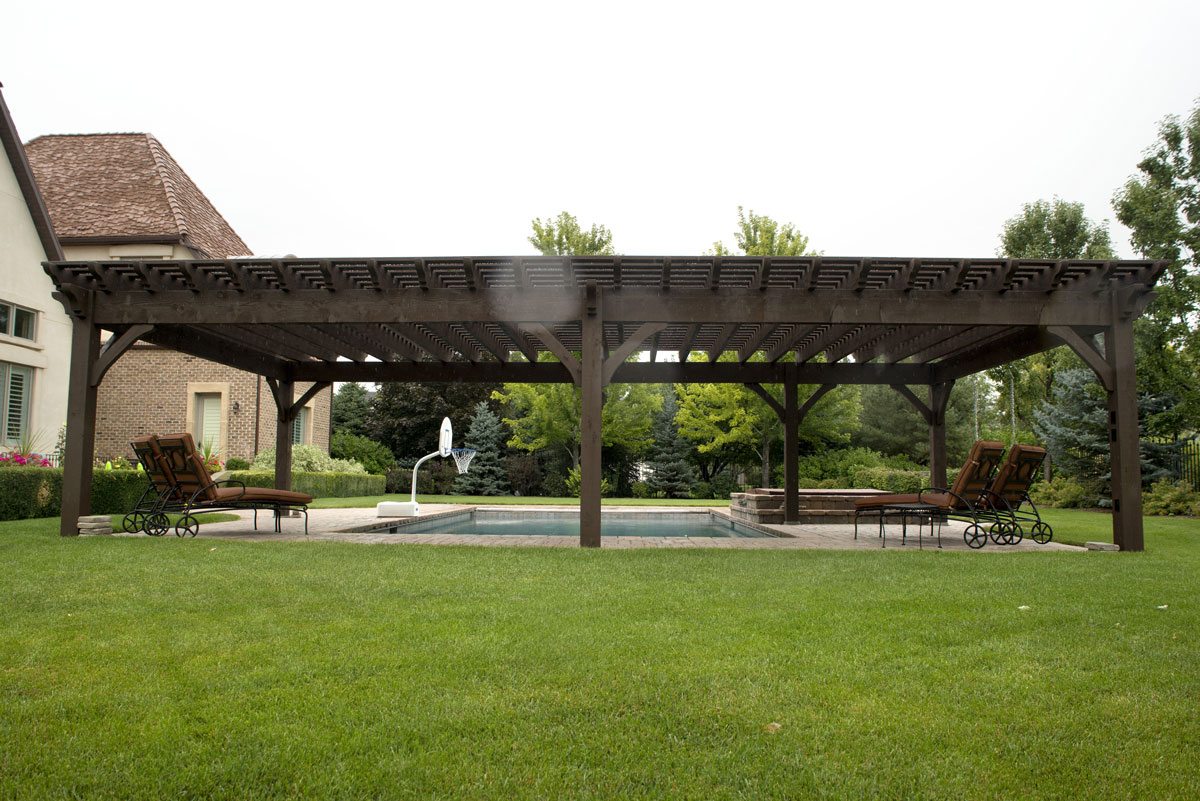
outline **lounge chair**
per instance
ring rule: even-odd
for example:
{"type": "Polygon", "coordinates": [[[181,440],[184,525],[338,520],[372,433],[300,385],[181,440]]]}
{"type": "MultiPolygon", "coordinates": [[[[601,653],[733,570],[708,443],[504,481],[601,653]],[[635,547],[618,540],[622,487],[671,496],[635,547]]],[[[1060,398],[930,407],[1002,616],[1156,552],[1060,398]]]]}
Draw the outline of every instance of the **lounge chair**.
{"type": "Polygon", "coordinates": [[[196,449],[190,433],[159,436],[155,439],[159,452],[163,471],[172,483],[179,502],[178,510],[182,515],[175,527],[176,536],[197,535],[199,528],[195,513],[249,509],[255,510],[255,529],[257,529],[257,510],[269,509],[274,512],[275,532],[281,532],[281,518],[284,512],[296,511],[304,515],[306,536],[308,519],[307,506],[314,499],[308,494],[268,488],[247,487],[241,482],[232,480],[214,481],[196,449]]]}
{"type": "Polygon", "coordinates": [[[898,512],[904,515],[919,515],[940,521],[950,518],[963,520],[969,523],[963,538],[969,547],[978,549],[987,543],[988,535],[980,524],[977,506],[987,490],[1005,449],[1001,442],[980,440],[975,443],[951,488],[925,488],[917,493],[878,495],[861,498],[855,502],[855,539],[857,539],[859,517],[866,514],[879,514],[881,531],[887,515],[898,512]]]}
{"type": "MultiPolygon", "coordinates": [[[[1026,534],[1023,524],[1029,524],[1029,536],[1041,545],[1052,540],[1053,534],[1051,526],[1043,521],[1028,492],[1046,456],[1045,448],[1032,445],[1014,444],[1004,462],[977,507],[980,516],[994,515],[997,521],[1009,529],[1008,539],[1018,541],[1026,534]]],[[[993,529],[993,541],[997,535],[993,529]]]]}
{"type": "Polygon", "coordinates": [[[133,510],[124,516],[121,527],[128,533],[143,532],[151,536],[163,536],[169,528],[169,520],[164,513],[181,508],[182,502],[173,478],[167,471],[156,439],[152,434],[133,439],[130,445],[148,480],[148,485],[133,510]]]}

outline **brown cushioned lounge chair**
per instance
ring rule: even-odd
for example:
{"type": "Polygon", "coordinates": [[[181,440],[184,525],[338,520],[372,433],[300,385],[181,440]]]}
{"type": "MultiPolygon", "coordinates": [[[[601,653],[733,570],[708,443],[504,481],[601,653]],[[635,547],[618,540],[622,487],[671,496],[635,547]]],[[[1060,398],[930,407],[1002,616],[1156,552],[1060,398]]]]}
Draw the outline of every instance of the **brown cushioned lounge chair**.
{"type": "Polygon", "coordinates": [[[198,533],[199,524],[193,513],[202,512],[254,509],[257,529],[257,510],[270,508],[274,513],[276,533],[282,531],[280,522],[283,511],[300,511],[305,519],[305,534],[307,534],[307,505],[313,501],[312,496],[301,493],[267,488],[247,487],[241,482],[230,480],[217,482],[213,480],[202,458],[197,452],[191,435],[186,433],[159,436],[155,439],[160,452],[164,472],[172,482],[181,501],[180,511],[183,516],[174,528],[178,537],[188,533],[194,536],[198,533]]]}
{"type": "Polygon", "coordinates": [[[134,438],[129,444],[148,478],[148,485],[134,509],[123,518],[122,527],[128,533],[141,531],[151,536],[163,536],[170,526],[165,512],[180,510],[183,501],[173,478],[167,469],[156,438],[152,434],[134,438]]]}
{"type": "Polygon", "coordinates": [[[979,548],[986,544],[987,535],[978,524],[977,506],[985,494],[998,467],[1005,449],[1002,442],[980,440],[975,442],[951,488],[926,488],[917,493],[876,495],[858,499],[855,503],[855,538],[857,539],[859,516],[866,514],[879,514],[881,519],[893,508],[925,506],[929,515],[943,519],[951,517],[968,521],[970,525],[964,534],[964,539],[971,548],[979,548]]]}
{"type": "MultiPolygon", "coordinates": [[[[1028,530],[1030,537],[1040,544],[1048,543],[1053,537],[1052,528],[1042,520],[1028,492],[1046,457],[1046,448],[1033,445],[1014,444],[1004,462],[977,507],[980,516],[994,515],[998,522],[1008,527],[1007,541],[1019,541],[1025,534],[1024,524],[1029,526],[1028,530]],[[1027,503],[1029,510],[1023,510],[1027,503]]],[[[996,539],[995,528],[992,540],[996,539]]]]}

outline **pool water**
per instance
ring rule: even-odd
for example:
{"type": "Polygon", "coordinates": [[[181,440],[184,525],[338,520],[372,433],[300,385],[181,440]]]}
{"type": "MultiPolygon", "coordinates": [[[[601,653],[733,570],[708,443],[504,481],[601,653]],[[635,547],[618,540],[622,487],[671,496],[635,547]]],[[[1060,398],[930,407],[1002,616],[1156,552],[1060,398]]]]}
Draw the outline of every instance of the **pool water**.
{"type": "MultiPolygon", "coordinates": [[[[376,526],[375,531],[382,529],[390,533],[521,536],[579,536],[579,514],[572,512],[522,512],[474,510],[429,520],[386,526],[376,526]]],[[[602,517],[602,537],[766,537],[771,536],[753,528],[707,513],[668,513],[658,514],[646,512],[634,514],[605,513],[602,517]]]]}

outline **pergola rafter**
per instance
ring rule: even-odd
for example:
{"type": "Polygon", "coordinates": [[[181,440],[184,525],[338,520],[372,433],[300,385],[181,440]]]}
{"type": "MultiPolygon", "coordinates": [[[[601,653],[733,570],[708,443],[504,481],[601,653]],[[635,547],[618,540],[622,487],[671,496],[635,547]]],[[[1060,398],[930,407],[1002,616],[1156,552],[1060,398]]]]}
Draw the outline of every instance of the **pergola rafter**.
{"type": "MultiPolygon", "coordinates": [[[[1115,537],[1124,548],[1141,548],[1136,413],[1132,392],[1131,322],[1148,303],[1164,262],[777,257],[580,257],[261,259],[133,262],[49,262],[45,266],[75,323],[71,395],[73,408],[64,499],[64,534],[87,507],[86,492],[94,426],[94,377],[137,338],[263,375],[277,385],[282,427],[296,382],[373,381],[482,381],[575,382],[584,391],[582,543],[599,545],[599,397],[608,382],[719,382],[784,385],[785,441],[796,444],[793,428],[813,404],[797,404],[797,385],[881,384],[929,387],[930,404],[921,403],[931,428],[933,473],[945,472],[944,408],[954,380],[1063,343],[1081,352],[1109,389],[1113,436],[1115,537]],[[93,345],[101,327],[120,332],[102,356],[93,345]],[[660,350],[678,351],[679,362],[657,361],[660,350]],[[691,352],[705,353],[707,361],[687,361],[691,352]],[[650,361],[635,361],[637,351],[650,351],[650,361]],[[737,360],[719,361],[730,350],[737,360]]],[[[795,453],[784,458],[788,498],[796,495],[795,453]]],[[[277,470],[277,483],[285,487],[289,472],[277,470]]]]}

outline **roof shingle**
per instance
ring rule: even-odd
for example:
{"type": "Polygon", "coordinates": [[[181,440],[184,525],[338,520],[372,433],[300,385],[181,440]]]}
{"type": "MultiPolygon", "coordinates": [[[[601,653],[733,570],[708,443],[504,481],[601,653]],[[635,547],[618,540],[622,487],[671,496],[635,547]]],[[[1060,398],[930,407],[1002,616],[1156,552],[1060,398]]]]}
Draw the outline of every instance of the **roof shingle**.
{"type": "Polygon", "coordinates": [[[70,245],[73,240],[106,241],[146,241],[161,238],[163,242],[180,242],[197,252],[200,258],[220,258],[251,255],[249,248],[162,145],[150,134],[142,133],[52,135],[35,138],[24,146],[31,166],[47,205],[56,231],[63,242],[70,245]]]}

